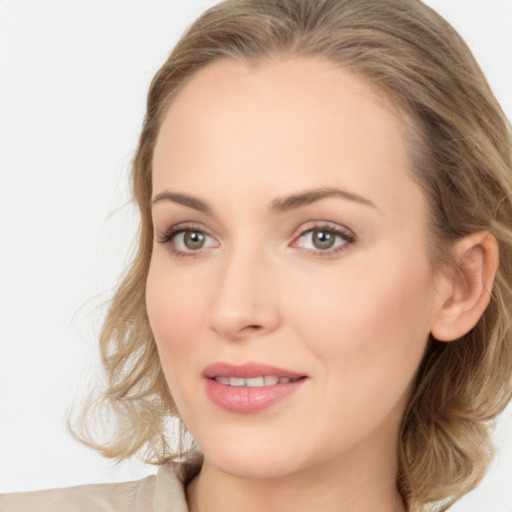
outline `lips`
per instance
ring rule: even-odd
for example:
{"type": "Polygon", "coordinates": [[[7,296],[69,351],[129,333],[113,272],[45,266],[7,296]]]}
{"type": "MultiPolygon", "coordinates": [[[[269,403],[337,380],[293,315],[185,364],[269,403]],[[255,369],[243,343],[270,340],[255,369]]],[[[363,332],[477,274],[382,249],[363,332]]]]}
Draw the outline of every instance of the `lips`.
{"type": "Polygon", "coordinates": [[[279,377],[272,375],[263,376],[248,378],[218,376],[213,379],[221,384],[230,386],[235,387],[240,387],[244,386],[249,387],[260,387],[288,383],[292,381],[292,379],[285,377],[279,377]]]}
{"type": "Polygon", "coordinates": [[[277,367],[258,363],[249,363],[242,365],[235,365],[221,362],[207,366],[203,371],[202,375],[205,380],[207,397],[215,404],[225,410],[236,413],[254,414],[263,410],[299,390],[307,379],[307,375],[277,367]]]}

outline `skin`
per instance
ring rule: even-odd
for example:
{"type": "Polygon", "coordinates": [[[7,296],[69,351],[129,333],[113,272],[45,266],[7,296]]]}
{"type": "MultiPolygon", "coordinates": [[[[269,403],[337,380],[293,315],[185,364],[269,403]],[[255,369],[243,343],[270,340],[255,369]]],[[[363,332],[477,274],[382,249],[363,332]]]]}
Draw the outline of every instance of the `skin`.
{"type": "Polygon", "coordinates": [[[398,430],[414,374],[421,360],[432,327],[446,299],[439,291],[449,288],[433,274],[428,255],[427,204],[421,190],[411,177],[411,167],[398,111],[364,80],[323,60],[298,58],[277,59],[257,65],[225,59],[201,69],[174,99],[163,122],[154,153],[153,196],[157,198],[152,207],[155,240],[147,284],[147,310],[166,378],[182,418],[206,457],[202,471],[189,487],[189,503],[192,511],[390,511],[405,510],[396,488],[398,430]],[[309,377],[298,391],[257,414],[240,414],[224,411],[208,399],[201,373],[204,367],[219,360],[239,364],[254,361],[291,369],[309,377]],[[283,212],[268,209],[272,201],[310,189],[339,189],[359,197],[327,197],[283,212]],[[204,234],[204,245],[186,245],[183,231],[164,243],[159,243],[172,226],[204,234]],[[209,205],[208,213],[164,197],[170,192],[192,196],[209,205]],[[331,229],[335,248],[318,247],[312,234],[331,229]],[[334,235],[336,229],[351,236],[334,235]]]}

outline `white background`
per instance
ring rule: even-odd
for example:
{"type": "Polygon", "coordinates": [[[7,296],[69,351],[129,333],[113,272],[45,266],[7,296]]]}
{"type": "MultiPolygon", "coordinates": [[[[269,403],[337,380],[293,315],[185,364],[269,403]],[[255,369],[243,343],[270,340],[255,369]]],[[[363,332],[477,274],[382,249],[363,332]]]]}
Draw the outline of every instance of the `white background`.
{"type": "MultiPolygon", "coordinates": [[[[95,382],[97,371],[96,339],[104,310],[103,306],[129,256],[137,220],[129,201],[128,174],[144,112],[145,96],[150,80],[182,32],[214,0],[44,0],[3,0],[0,4],[0,442],[0,491],[28,490],[94,482],[134,479],[155,471],[132,461],[116,466],[72,440],[65,427],[66,412],[95,382]]],[[[467,40],[484,69],[505,111],[512,119],[512,0],[429,0],[430,4],[448,18],[467,40]]],[[[496,437],[500,453],[482,486],[452,509],[467,512],[510,512],[512,508],[512,408],[502,416],[496,437]]]]}

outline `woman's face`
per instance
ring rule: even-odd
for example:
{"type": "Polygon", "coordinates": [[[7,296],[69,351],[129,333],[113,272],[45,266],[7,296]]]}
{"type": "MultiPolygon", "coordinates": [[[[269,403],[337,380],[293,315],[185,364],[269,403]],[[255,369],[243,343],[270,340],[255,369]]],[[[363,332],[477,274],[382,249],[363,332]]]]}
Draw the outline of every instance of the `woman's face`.
{"type": "Polygon", "coordinates": [[[154,245],[147,284],[147,308],[166,379],[184,421],[209,463],[227,473],[249,476],[277,476],[328,463],[364,463],[395,454],[398,428],[413,377],[424,353],[434,312],[440,306],[429,262],[427,207],[423,193],[413,180],[404,137],[404,123],[383,96],[354,74],[317,59],[289,58],[255,66],[230,60],[219,61],[199,71],[172,102],[160,131],[154,155],[153,194],[154,245]]]}

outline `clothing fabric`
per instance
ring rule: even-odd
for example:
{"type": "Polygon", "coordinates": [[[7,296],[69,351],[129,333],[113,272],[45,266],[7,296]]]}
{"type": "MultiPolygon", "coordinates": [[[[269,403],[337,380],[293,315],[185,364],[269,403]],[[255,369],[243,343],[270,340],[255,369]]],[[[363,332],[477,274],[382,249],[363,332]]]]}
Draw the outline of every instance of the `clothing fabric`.
{"type": "Polygon", "coordinates": [[[108,484],[93,484],[57,489],[7,494],[0,495],[0,512],[180,512],[188,512],[185,490],[186,484],[191,481],[200,469],[200,465],[187,463],[168,462],[160,466],[156,474],[137,481],[108,484]]]}

